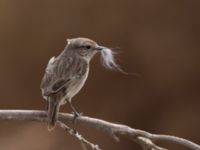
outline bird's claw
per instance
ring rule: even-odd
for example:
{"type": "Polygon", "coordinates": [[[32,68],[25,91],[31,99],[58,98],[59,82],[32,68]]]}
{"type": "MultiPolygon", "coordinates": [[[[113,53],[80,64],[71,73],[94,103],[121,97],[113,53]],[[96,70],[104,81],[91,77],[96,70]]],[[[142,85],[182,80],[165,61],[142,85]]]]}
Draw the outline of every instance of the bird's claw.
{"type": "Polygon", "coordinates": [[[75,124],[77,118],[83,115],[83,113],[73,112],[72,113],[74,116],[72,120],[72,123],[75,124]]]}

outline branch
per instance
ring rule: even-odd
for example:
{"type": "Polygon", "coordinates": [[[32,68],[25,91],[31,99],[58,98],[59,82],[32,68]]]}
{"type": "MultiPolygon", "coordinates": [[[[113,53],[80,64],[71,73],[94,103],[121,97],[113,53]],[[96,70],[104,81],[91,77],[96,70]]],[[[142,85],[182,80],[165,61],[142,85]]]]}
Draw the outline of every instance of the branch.
{"type": "MultiPolygon", "coordinates": [[[[131,139],[141,145],[141,147],[145,150],[167,150],[154,144],[154,142],[161,141],[167,141],[176,143],[186,147],[193,150],[200,150],[200,145],[194,143],[188,140],[181,138],[173,136],[167,135],[152,134],[143,130],[135,129],[125,125],[112,123],[102,120],[89,117],[85,116],[81,116],[77,118],[76,123],[77,125],[86,126],[99,130],[108,134],[116,140],[119,141],[119,135],[122,135],[131,139]]],[[[47,120],[47,116],[45,111],[33,110],[0,110],[0,120],[20,120],[46,122],[47,120]]],[[[71,123],[73,119],[73,115],[72,114],[64,113],[60,113],[59,116],[59,121],[63,123],[71,123]]]]}

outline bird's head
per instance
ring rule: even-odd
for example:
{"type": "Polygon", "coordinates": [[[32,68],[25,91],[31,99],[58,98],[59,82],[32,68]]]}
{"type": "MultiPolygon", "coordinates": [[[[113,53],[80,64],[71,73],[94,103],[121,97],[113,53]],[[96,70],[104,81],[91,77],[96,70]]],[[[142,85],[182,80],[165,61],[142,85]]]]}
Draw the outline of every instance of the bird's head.
{"type": "Polygon", "coordinates": [[[86,38],[75,38],[71,39],[67,39],[68,45],[67,43],[66,49],[74,52],[76,53],[88,61],[90,61],[96,53],[100,52],[102,60],[102,62],[103,66],[109,69],[112,69],[117,70],[123,72],[120,68],[116,63],[114,57],[114,52],[109,48],[102,46],[99,45],[94,41],[90,39],[86,38]]]}
{"type": "Polygon", "coordinates": [[[85,38],[74,38],[72,39],[67,39],[67,49],[79,55],[85,59],[89,60],[88,61],[92,59],[92,58],[97,52],[97,47],[98,47],[97,43],[89,39],[85,38]]]}

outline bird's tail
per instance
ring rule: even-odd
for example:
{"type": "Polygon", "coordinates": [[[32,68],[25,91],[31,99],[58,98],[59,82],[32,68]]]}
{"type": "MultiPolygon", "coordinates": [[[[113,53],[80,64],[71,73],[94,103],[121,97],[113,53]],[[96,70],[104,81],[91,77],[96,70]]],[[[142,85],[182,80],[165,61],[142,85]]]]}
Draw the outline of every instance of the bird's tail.
{"type": "Polygon", "coordinates": [[[55,128],[56,123],[60,107],[60,106],[57,100],[55,100],[57,99],[53,97],[49,97],[48,100],[48,107],[47,111],[48,123],[48,130],[51,131],[55,128]]]}

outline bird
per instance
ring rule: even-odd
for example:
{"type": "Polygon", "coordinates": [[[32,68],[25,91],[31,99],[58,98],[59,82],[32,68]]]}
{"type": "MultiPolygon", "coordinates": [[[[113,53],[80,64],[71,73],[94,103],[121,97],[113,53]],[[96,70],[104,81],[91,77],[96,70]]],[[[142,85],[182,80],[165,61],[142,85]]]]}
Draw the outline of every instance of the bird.
{"type": "Polygon", "coordinates": [[[67,39],[67,43],[64,49],[57,57],[53,56],[49,61],[46,67],[45,72],[40,85],[41,91],[43,97],[47,102],[47,122],[48,130],[50,131],[54,129],[57,121],[60,108],[64,104],[68,103],[72,110],[75,118],[81,115],[78,112],[72,104],[72,98],[81,90],[85,83],[88,77],[90,66],[90,62],[95,55],[99,52],[101,55],[102,64],[107,68],[113,70],[117,70],[123,72],[119,65],[115,62],[114,53],[110,48],[103,46],[98,45],[96,42],[88,38],[80,37],[77,38],[67,39]]]}

